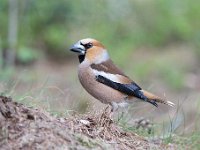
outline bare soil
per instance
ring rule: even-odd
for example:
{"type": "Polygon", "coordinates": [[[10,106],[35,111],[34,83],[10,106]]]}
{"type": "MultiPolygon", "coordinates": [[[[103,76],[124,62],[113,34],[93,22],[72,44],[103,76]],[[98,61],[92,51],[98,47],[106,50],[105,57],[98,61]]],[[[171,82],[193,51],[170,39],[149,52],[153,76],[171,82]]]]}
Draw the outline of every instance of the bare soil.
{"type": "Polygon", "coordinates": [[[106,111],[102,114],[98,116],[91,115],[73,116],[69,118],[57,118],[41,110],[28,107],[22,104],[15,102],[10,98],[2,96],[0,96],[0,149],[8,150],[11,149],[174,149],[173,146],[166,145],[149,141],[142,137],[130,132],[126,132],[121,129],[114,121],[109,118],[106,111]]]}

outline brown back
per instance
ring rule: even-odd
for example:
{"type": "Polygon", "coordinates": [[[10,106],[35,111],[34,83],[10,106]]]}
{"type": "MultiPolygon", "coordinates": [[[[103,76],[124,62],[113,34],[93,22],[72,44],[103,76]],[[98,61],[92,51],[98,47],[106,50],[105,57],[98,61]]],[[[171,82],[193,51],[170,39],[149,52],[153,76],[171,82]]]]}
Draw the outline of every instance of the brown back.
{"type": "Polygon", "coordinates": [[[102,63],[98,64],[91,64],[91,68],[99,71],[103,71],[107,73],[115,74],[122,75],[127,77],[117,66],[113,64],[112,59],[111,61],[110,59],[102,63]]]}

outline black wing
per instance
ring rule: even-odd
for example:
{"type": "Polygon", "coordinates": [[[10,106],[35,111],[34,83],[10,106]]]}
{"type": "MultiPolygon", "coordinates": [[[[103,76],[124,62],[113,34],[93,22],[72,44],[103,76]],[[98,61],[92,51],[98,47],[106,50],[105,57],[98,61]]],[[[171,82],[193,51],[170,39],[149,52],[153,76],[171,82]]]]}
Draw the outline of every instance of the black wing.
{"type": "Polygon", "coordinates": [[[150,100],[145,96],[141,90],[142,90],[141,87],[139,87],[136,83],[132,82],[131,84],[123,84],[115,82],[109,79],[104,77],[105,76],[97,75],[96,78],[97,81],[110,87],[121,92],[126,94],[130,96],[133,96],[150,103],[157,107],[158,106],[156,102],[152,100],[150,100]]]}

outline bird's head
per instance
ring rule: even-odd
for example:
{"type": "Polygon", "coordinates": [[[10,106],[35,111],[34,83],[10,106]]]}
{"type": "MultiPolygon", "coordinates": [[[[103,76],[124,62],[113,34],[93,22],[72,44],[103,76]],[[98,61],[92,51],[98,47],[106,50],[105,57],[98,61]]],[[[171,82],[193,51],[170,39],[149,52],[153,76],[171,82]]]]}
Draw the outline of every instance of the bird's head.
{"type": "Polygon", "coordinates": [[[76,53],[78,54],[80,63],[81,63],[85,60],[90,61],[88,62],[93,63],[97,64],[100,63],[109,59],[109,56],[106,49],[105,48],[100,42],[94,39],[88,38],[80,40],[78,42],[73,45],[70,49],[71,51],[76,53]]]}

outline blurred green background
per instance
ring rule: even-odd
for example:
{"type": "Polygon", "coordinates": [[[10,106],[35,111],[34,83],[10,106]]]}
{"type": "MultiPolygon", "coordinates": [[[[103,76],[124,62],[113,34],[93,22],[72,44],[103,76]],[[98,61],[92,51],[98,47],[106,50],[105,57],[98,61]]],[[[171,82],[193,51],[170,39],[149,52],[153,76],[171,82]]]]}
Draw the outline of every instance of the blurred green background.
{"type": "MultiPolygon", "coordinates": [[[[181,117],[185,122],[189,124],[187,130],[196,127],[196,122],[191,125],[190,123],[194,121],[199,114],[200,82],[200,1],[196,0],[125,0],[121,1],[113,0],[79,0],[75,1],[71,0],[0,0],[0,7],[0,93],[10,95],[21,101],[30,105],[36,105],[55,113],[65,114],[73,110],[83,113],[92,109],[101,104],[86,93],[80,85],[77,76],[77,69],[78,61],[76,56],[69,52],[68,48],[78,40],[89,37],[94,38],[102,42],[107,48],[112,58],[126,73],[143,87],[176,103],[184,113],[181,117]]],[[[135,107],[134,116],[144,116],[153,118],[164,121],[162,114],[174,114],[177,110],[172,110],[164,106],[156,109],[148,105],[146,106],[151,113],[140,112],[142,107],[135,107]]]]}

